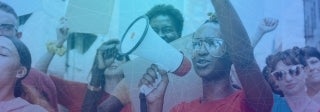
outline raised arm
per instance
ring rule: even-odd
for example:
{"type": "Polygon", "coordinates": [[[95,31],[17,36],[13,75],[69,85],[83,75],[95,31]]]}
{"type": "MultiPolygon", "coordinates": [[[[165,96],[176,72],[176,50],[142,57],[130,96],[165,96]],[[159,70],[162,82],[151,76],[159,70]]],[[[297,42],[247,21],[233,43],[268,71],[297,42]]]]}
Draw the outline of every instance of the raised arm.
{"type": "Polygon", "coordinates": [[[232,5],[229,0],[211,0],[214,7],[219,20],[221,30],[223,37],[226,42],[228,46],[228,52],[230,56],[235,67],[237,73],[246,95],[246,99],[251,108],[257,111],[266,112],[270,111],[273,103],[273,99],[271,89],[267,83],[263,78],[259,68],[255,60],[253,53],[253,48],[250,43],[249,37],[240,19],[232,5]]]}
{"type": "Polygon", "coordinates": [[[274,28],[275,30],[278,24],[278,20],[274,18],[264,18],[260,23],[254,36],[253,35],[251,39],[252,45],[252,47],[254,47],[258,44],[261,39],[265,34],[274,30],[274,28]]]}
{"type": "Polygon", "coordinates": [[[35,68],[45,73],[47,73],[48,68],[53,58],[56,53],[60,55],[64,54],[64,53],[66,49],[62,48],[64,43],[66,40],[69,34],[68,29],[69,31],[69,29],[66,23],[67,20],[65,18],[61,18],[59,28],[58,26],[56,30],[57,34],[57,41],[55,42],[51,42],[47,44],[47,52],[41,57],[40,57],[39,61],[35,64],[35,68]]]}

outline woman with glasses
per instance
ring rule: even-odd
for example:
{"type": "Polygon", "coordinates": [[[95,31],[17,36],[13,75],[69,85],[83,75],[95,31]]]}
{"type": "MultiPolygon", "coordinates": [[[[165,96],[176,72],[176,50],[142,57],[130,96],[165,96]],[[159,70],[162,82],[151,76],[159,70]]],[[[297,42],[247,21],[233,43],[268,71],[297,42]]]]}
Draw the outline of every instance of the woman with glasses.
{"type": "Polygon", "coordinates": [[[295,47],[293,49],[289,49],[282,52],[279,52],[274,55],[269,56],[266,61],[267,67],[266,69],[269,70],[270,76],[271,78],[278,87],[278,88],[283,94],[286,101],[293,112],[318,112],[320,109],[320,105],[318,104],[307,95],[305,82],[306,76],[305,68],[304,70],[305,64],[296,56],[299,56],[299,48],[295,47]]]}
{"type": "MultiPolygon", "coordinates": [[[[193,52],[192,60],[195,71],[202,80],[202,95],[201,97],[190,102],[183,102],[175,106],[171,110],[171,112],[267,112],[271,111],[272,103],[272,98],[271,89],[263,79],[262,75],[256,62],[253,55],[253,50],[248,36],[244,28],[240,19],[229,0],[211,0],[216,12],[218,20],[212,18],[198,29],[194,35],[192,41],[193,48],[192,52],[193,52]],[[236,71],[239,76],[239,79],[242,85],[242,89],[240,90],[233,88],[230,82],[230,75],[229,75],[232,63],[234,64],[236,71]]],[[[146,97],[149,112],[161,112],[164,102],[165,91],[169,81],[167,73],[153,64],[147,71],[140,81],[140,85],[144,84],[152,87],[153,82],[155,81],[157,72],[162,76],[162,80],[158,86],[149,94],[146,97]]]]}

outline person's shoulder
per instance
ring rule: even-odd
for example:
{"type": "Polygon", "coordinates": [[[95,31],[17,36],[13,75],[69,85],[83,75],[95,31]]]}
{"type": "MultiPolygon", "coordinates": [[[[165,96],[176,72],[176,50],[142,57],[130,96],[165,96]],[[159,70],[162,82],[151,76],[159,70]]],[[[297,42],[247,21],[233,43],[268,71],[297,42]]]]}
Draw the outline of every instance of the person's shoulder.
{"type": "Polygon", "coordinates": [[[35,85],[37,83],[41,83],[46,85],[50,85],[54,87],[53,84],[53,83],[50,77],[48,77],[50,76],[34,68],[31,68],[29,73],[27,77],[23,80],[24,83],[30,85],[35,85]]]}
{"type": "Polygon", "coordinates": [[[43,79],[47,79],[50,77],[48,75],[43,72],[41,72],[41,71],[34,68],[31,68],[30,70],[27,79],[28,77],[31,78],[43,79]]]}
{"type": "Polygon", "coordinates": [[[22,110],[24,111],[29,112],[33,111],[31,112],[49,112],[47,110],[42,107],[38,105],[35,105],[31,104],[27,106],[22,110]]]}
{"type": "Polygon", "coordinates": [[[42,107],[38,105],[31,104],[27,101],[19,97],[18,97],[6,103],[11,106],[7,107],[7,110],[11,112],[11,110],[16,110],[13,112],[17,111],[18,112],[47,112],[47,110],[42,107]]]}
{"type": "Polygon", "coordinates": [[[241,99],[245,98],[245,91],[243,90],[238,90],[236,91],[230,95],[223,99],[231,99],[229,100],[241,99]]]}
{"type": "Polygon", "coordinates": [[[200,98],[199,98],[191,101],[184,101],[174,106],[170,111],[171,112],[182,112],[192,109],[197,109],[193,107],[199,107],[197,106],[201,104],[200,98]]]}

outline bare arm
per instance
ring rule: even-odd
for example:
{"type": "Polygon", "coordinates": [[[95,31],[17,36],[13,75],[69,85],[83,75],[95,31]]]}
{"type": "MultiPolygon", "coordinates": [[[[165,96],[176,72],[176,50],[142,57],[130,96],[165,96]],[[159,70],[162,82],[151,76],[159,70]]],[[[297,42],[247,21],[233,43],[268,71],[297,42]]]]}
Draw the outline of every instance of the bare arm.
{"type": "MultiPolygon", "coordinates": [[[[65,42],[67,38],[69,33],[68,31],[69,29],[66,24],[66,20],[65,18],[61,18],[60,22],[60,26],[57,29],[57,41],[54,43],[56,48],[60,48],[62,47],[64,42],[65,42]]],[[[41,57],[40,57],[39,61],[35,64],[35,68],[45,73],[47,73],[47,72],[49,65],[51,62],[55,54],[56,53],[53,53],[48,51],[41,57]]]]}
{"type": "MultiPolygon", "coordinates": [[[[51,62],[55,54],[56,53],[47,52],[41,57],[40,57],[39,61],[35,64],[35,68],[45,73],[47,73],[47,72],[49,65],[51,62]]],[[[62,46],[64,42],[64,40],[61,40],[56,42],[56,47],[58,48],[62,47],[62,46]]]]}
{"type": "Polygon", "coordinates": [[[255,35],[253,36],[252,36],[251,40],[252,38],[251,43],[252,41],[252,47],[254,47],[258,44],[261,39],[265,34],[274,30],[274,28],[275,30],[278,24],[278,20],[274,18],[264,18],[260,23],[258,27],[255,35]]]}
{"type": "Polygon", "coordinates": [[[273,103],[272,93],[270,88],[263,78],[259,68],[255,60],[253,53],[253,48],[250,43],[249,37],[240,19],[232,5],[229,0],[211,0],[214,7],[220,23],[220,26],[223,37],[226,42],[228,46],[228,52],[230,56],[235,67],[237,73],[246,95],[246,99],[251,108],[257,111],[261,111],[265,112],[270,111],[273,103]]]}
{"type": "Polygon", "coordinates": [[[111,95],[108,99],[102,102],[98,107],[98,112],[120,112],[121,110],[124,106],[118,98],[117,100],[117,97],[111,95]]]}

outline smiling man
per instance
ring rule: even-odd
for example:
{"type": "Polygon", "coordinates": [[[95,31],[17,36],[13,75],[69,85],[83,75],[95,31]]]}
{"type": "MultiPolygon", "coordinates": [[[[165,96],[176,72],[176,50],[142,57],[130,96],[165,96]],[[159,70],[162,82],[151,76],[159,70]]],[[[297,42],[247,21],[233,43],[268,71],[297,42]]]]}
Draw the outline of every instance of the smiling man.
{"type": "Polygon", "coordinates": [[[157,5],[153,7],[150,11],[148,11],[146,15],[149,17],[150,23],[151,26],[156,33],[163,39],[167,42],[169,43],[181,37],[181,35],[183,27],[183,21],[184,23],[183,17],[179,10],[175,9],[172,5],[168,5],[162,4],[161,5],[157,5]]]}

